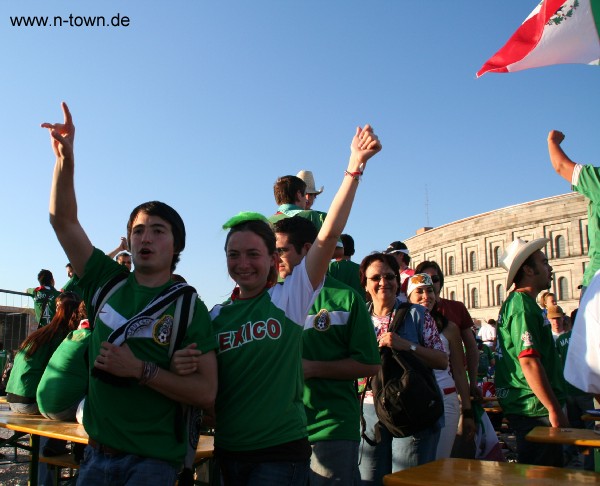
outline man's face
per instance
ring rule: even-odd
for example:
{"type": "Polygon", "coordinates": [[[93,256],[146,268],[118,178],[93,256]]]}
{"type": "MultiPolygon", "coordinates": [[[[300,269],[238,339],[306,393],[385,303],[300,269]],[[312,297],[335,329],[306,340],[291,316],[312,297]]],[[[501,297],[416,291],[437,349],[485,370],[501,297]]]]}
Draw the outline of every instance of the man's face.
{"type": "Polygon", "coordinates": [[[540,249],[533,254],[531,267],[532,273],[532,287],[538,292],[549,289],[552,283],[552,268],[549,264],[546,256],[540,249]]]}
{"type": "Polygon", "coordinates": [[[131,271],[132,264],[132,260],[130,255],[124,254],[122,254],[117,257],[117,262],[120,264],[125,266],[131,271]]]}
{"type": "Polygon", "coordinates": [[[150,215],[143,212],[139,212],[133,221],[130,239],[131,250],[133,260],[135,260],[136,272],[145,273],[154,273],[168,271],[170,275],[170,269],[174,254],[174,239],[172,229],[170,223],[158,216],[150,215]]]}
{"type": "Polygon", "coordinates": [[[66,269],[68,278],[72,278],[74,273],[72,266],[66,266],[66,269]]]}
{"type": "Polygon", "coordinates": [[[317,194],[313,193],[308,193],[306,194],[305,195],[305,209],[309,211],[312,207],[317,197],[317,194]]]}
{"type": "Polygon", "coordinates": [[[302,260],[308,251],[303,248],[302,252],[298,253],[293,245],[289,241],[288,235],[283,233],[276,233],[276,247],[279,254],[280,260],[278,267],[278,271],[280,278],[284,279],[291,274],[293,270],[302,260]]]}

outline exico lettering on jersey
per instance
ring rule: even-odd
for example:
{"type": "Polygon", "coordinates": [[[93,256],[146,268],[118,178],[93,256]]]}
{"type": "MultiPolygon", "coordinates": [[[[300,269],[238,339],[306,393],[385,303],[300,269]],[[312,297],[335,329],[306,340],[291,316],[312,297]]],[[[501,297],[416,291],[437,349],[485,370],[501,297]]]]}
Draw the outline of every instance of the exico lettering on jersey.
{"type": "Polygon", "coordinates": [[[266,321],[248,322],[241,326],[238,330],[234,331],[223,332],[218,334],[219,351],[224,352],[236,349],[255,340],[261,340],[267,338],[274,340],[279,339],[282,334],[282,324],[276,319],[270,318],[266,321]]]}

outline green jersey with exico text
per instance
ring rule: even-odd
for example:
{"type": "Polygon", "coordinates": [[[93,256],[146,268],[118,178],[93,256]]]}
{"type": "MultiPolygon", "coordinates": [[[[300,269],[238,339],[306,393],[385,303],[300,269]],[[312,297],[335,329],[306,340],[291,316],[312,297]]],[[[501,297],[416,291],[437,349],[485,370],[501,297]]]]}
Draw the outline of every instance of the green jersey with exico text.
{"type": "MultiPolygon", "coordinates": [[[[144,457],[156,458],[175,464],[182,463],[186,450],[187,431],[180,415],[180,404],[148,386],[140,386],[135,379],[127,386],[116,386],[91,376],[84,411],[84,426],[89,436],[98,442],[118,450],[144,457]]],[[[91,300],[96,290],[122,271],[129,274],[125,284],[114,293],[98,313],[90,341],[89,356],[91,369],[99,352],[101,343],[107,340],[111,333],[129,319],[145,308],[147,304],[172,282],[156,288],[143,287],[137,283],[135,275],[95,248],[79,284],[84,293],[87,308],[91,310],[91,300]]],[[[167,371],[170,366],[169,346],[171,339],[176,339],[171,333],[175,308],[174,303],[148,327],[149,335],[135,336],[126,339],[126,343],[138,359],[155,363],[167,371]]],[[[217,348],[206,306],[198,298],[195,303],[193,319],[186,331],[181,348],[193,343],[204,353],[217,348]]]]}
{"type": "Polygon", "coordinates": [[[303,374],[301,357],[302,337],[302,325],[318,290],[313,290],[303,260],[283,282],[250,299],[237,298],[215,306],[210,312],[219,345],[218,356],[218,392],[216,402],[216,425],[215,446],[228,451],[253,451],[307,438],[305,410],[302,400],[303,374]]]}
{"type": "MultiPolygon", "coordinates": [[[[380,364],[380,356],[373,326],[364,301],[351,288],[328,275],[305,321],[303,337],[303,359],[317,361],[332,361],[350,358],[364,364],[380,364]]],[[[312,378],[305,381],[303,399],[307,416],[309,438],[310,442],[325,440],[360,440],[360,405],[354,379],[343,380],[336,379],[312,378]]]]}
{"type": "Polygon", "coordinates": [[[554,393],[561,404],[565,403],[565,384],[560,361],[549,325],[545,324],[542,312],[533,298],[522,292],[512,292],[506,300],[501,308],[497,326],[498,342],[495,376],[496,394],[504,413],[521,415],[531,417],[547,416],[549,412],[533,392],[525,377],[518,356],[530,356],[538,358],[545,371],[554,393]]]}

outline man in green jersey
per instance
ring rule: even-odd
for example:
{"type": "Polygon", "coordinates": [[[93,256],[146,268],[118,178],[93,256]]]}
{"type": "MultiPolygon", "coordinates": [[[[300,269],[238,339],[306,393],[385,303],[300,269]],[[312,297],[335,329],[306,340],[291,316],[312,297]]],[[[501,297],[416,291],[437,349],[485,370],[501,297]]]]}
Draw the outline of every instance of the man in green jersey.
{"type": "Polygon", "coordinates": [[[38,274],[38,280],[39,286],[35,288],[29,288],[25,291],[34,298],[34,306],[37,322],[38,320],[38,329],[50,323],[56,311],[56,297],[61,293],[54,287],[55,283],[52,272],[43,268],[38,274]]]}
{"type": "Polygon", "coordinates": [[[326,217],[326,213],[318,211],[305,209],[305,199],[306,183],[298,177],[290,175],[286,175],[277,179],[274,185],[274,196],[278,208],[276,213],[267,219],[273,223],[281,219],[294,216],[299,216],[309,220],[313,223],[319,231],[326,217]]]}
{"type": "Polygon", "coordinates": [[[517,238],[507,248],[500,262],[501,266],[508,271],[507,290],[514,282],[515,287],[502,306],[498,321],[498,353],[495,376],[496,392],[501,407],[516,435],[519,462],[538,465],[563,466],[562,445],[530,443],[524,437],[536,426],[564,427],[568,425],[568,421],[562,409],[565,399],[565,385],[560,360],[555,348],[550,326],[545,321],[535,299],[542,290],[549,289],[552,281],[552,269],[545,254],[540,250],[550,241],[544,237],[530,242],[517,238]]]}
{"type": "Polygon", "coordinates": [[[42,127],[49,129],[52,147],[56,157],[50,200],[50,222],[77,275],[88,310],[93,308],[94,295],[108,282],[122,275],[121,284],[89,318],[94,320],[89,349],[91,374],[84,412],[83,422],[89,438],[78,482],[87,485],[122,485],[173,484],[187,450],[188,429],[181,417],[181,403],[204,409],[212,407],[216,396],[217,377],[214,334],[207,309],[197,297],[190,305],[191,323],[181,322],[179,328],[186,330],[181,341],[175,338],[174,328],[177,317],[174,300],[167,298],[167,292],[173,289],[171,275],[185,246],[185,227],[178,213],[165,203],[154,201],[142,204],[133,210],[127,225],[127,236],[135,267],[132,273],[93,246],[78,220],[74,183],[74,127],[68,107],[63,102],[64,123],[55,124],[43,123],[42,127]],[[179,341],[180,349],[196,348],[202,352],[195,370],[189,375],[181,376],[169,371],[171,358],[169,347],[179,341]]]}
{"type": "Polygon", "coordinates": [[[558,174],[571,184],[572,189],[588,199],[588,229],[589,249],[588,253],[590,261],[585,270],[583,278],[581,294],[585,292],[595,274],[600,268],[600,167],[595,167],[591,165],[583,165],[572,161],[565,153],[561,146],[565,136],[561,131],[551,130],[547,140],[550,159],[553,167],[558,174]]]}
{"type": "MultiPolygon", "coordinates": [[[[327,275],[322,289],[317,297],[304,323],[303,340],[304,402],[307,419],[307,427],[312,450],[309,480],[310,486],[336,483],[348,485],[360,485],[358,459],[360,410],[355,383],[356,378],[375,375],[380,365],[379,352],[372,323],[363,300],[351,288],[327,275]]],[[[290,217],[276,222],[274,226],[280,260],[278,271],[281,278],[285,279],[302,260],[317,237],[317,230],[311,222],[301,217],[290,217]]]]}

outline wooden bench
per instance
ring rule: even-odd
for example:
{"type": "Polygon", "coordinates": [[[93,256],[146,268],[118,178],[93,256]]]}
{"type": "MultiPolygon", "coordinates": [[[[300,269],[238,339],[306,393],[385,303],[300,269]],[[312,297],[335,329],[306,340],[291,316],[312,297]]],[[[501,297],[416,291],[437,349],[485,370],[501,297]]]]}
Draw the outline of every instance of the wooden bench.
{"type": "Polygon", "coordinates": [[[573,484],[581,485],[592,484],[600,484],[600,475],[593,472],[545,466],[536,466],[524,464],[449,458],[438,460],[433,462],[394,473],[385,476],[382,483],[386,486],[446,486],[450,484],[469,486],[489,485],[500,486],[523,486],[533,484],[546,484],[550,485],[573,484]]]}

